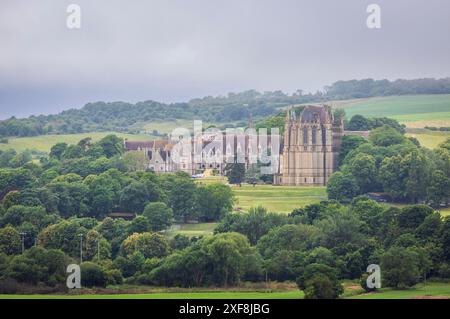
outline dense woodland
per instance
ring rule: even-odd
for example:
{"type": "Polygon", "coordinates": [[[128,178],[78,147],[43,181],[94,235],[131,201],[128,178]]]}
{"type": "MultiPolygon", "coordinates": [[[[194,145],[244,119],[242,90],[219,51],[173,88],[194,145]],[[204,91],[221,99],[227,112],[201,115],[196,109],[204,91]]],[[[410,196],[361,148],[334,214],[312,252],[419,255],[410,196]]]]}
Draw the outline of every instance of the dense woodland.
{"type": "Polygon", "coordinates": [[[46,115],[34,116],[24,119],[11,118],[0,122],[0,137],[21,136],[33,136],[47,134],[62,134],[101,131],[110,131],[135,133],[140,130],[140,123],[150,122],[160,120],[187,119],[201,119],[208,122],[221,123],[237,122],[242,121],[246,122],[250,114],[257,119],[277,114],[280,107],[311,102],[320,102],[334,100],[380,96],[422,94],[450,94],[450,78],[438,79],[399,80],[394,81],[369,79],[361,80],[339,81],[313,94],[299,90],[292,94],[288,94],[278,91],[260,93],[254,90],[214,97],[210,96],[181,103],[166,104],[153,101],[146,101],[133,104],[122,102],[114,102],[108,103],[102,102],[90,103],[79,109],[71,109],[55,115],[46,115]]]}
{"type": "MultiPolygon", "coordinates": [[[[383,190],[399,199],[412,203],[427,201],[436,208],[448,198],[450,165],[450,140],[435,151],[426,150],[391,126],[384,125],[372,130],[368,141],[355,137],[345,138],[340,171],[334,174],[328,186],[330,200],[295,210],[289,215],[266,211],[263,207],[255,207],[246,213],[232,212],[234,198],[231,188],[222,184],[203,185],[195,183],[188,174],[180,173],[159,175],[139,169],[137,153],[124,153],[122,140],[112,134],[95,143],[88,139],[81,140],[77,145],[56,144],[49,155],[34,163],[27,153],[1,152],[0,160],[0,293],[15,293],[38,287],[65,291],[65,265],[80,262],[80,235],[83,239],[82,285],[86,287],[126,284],[192,287],[224,287],[244,282],[295,281],[308,298],[337,298],[342,292],[341,279],[360,279],[364,287],[366,266],[373,263],[381,265],[384,287],[407,288],[430,277],[450,279],[450,218],[444,219],[429,205],[413,205],[400,208],[379,204],[364,196],[365,192],[383,190]],[[220,221],[214,235],[190,238],[181,235],[167,236],[166,231],[174,221],[185,222],[190,220],[220,221]],[[129,212],[137,214],[133,220],[113,219],[107,216],[109,212],[129,212]],[[21,235],[24,239],[24,253],[21,253],[21,235]]],[[[230,174],[231,182],[239,183],[250,175],[237,165],[228,169],[241,174],[230,174]]]]}
{"type": "Polygon", "coordinates": [[[329,198],[349,203],[356,196],[373,192],[386,192],[392,200],[407,203],[425,203],[436,208],[447,205],[450,201],[450,139],[443,143],[437,148],[433,150],[422,147],[416,139],[405,137],[400,129],[385,124],[370,131],[369,139],[365,139],[359,136],[344,136],[339,159],[340,163],[339,171],[332,175],[327,185],[329,198]]]}

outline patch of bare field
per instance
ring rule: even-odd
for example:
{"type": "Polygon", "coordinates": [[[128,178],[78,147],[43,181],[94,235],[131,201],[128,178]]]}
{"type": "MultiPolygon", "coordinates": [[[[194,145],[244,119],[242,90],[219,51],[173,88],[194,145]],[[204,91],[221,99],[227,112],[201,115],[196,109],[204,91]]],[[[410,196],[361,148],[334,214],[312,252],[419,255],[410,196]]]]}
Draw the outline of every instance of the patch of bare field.
{"type": "Polygon", "coordinates": [[[422,121],[402,122],[400,123],[403,124],[408,128],[411,129],[419,129],[427,127],[450,127],[450,120],[426,120],[422,121]]]}

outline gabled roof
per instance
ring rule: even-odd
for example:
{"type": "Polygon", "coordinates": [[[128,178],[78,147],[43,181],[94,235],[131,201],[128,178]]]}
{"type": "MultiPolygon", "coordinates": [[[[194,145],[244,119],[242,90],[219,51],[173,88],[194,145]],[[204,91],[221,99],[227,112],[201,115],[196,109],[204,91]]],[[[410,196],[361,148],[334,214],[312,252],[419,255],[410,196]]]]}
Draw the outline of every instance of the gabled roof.
{"type": "Polygon", "coordinates": [[[129,151],[132,150],[136,150],[143,149],[148,148],[146,149],[159,148],[163,148],[169,143],[166,141],[162,140],[159,140],[155,141],[125,141],[125,149],[129,151]]]}

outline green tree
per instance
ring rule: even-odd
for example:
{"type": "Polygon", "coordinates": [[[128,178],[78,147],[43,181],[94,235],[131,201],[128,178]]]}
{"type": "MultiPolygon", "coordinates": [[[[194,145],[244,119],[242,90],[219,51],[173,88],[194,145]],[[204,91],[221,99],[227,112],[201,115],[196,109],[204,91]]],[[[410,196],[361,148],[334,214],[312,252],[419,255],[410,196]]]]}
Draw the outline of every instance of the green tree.
{"type": "Polygon", "coordinates": [[[14,255],[19,253],[21,249],[21,240],[19,232],[13,227],[11,226],[7,226],[3,228],[0,228],[0,253],[3,253],[7,255],[14,255]]]}
{"type": "Polygon", "coordinates": [[[145,258],[160,258],[168,255],[170,251],[170,247],[165,237],[157,233],[144,233],[138,234],[136,233],[131,235],[123,241],[122,246],[122,250],[125,256],[130,256],[136,251],[141,252],[145,258]]]}
{"type": "Polygon", "coordinates": [[[197,209],[202,220],[210,221],[214,221],[219,220],[228,213],[232,210],[234,202],[234,196],[233,192],[230,187],[222,184],[211,184],[204,186],[198,187],[196,195],[197,209]]]}
{"type": "Polygon", "coordinates": [[[196,184],[192,181],[190,177],[183,174],[176,174],[173,179],[170,183],[170,189],[168,190],[169,196],[169,206],[173,211],[174,219],[179,220],[186,222],[191,219],[195,219],[198,217],[198,213],[196,210],[196,184]]]}
{"type": "Polygon", "coordinates": [[[134,181],[120,191],[120,207],[124,210],[133,212],[138,214],[142,213],[146,204],[149,200],[149,195],[146,187],[147,186],[140,182],[134,181]]]}
{"type": "Polygon", "coordinates": [[[417,255],[403,247],[393,246],[381,257],[382,281],[382,285],[386,287],[390,287],[402,289],[411,287],[418,283],[420,279],[419,261],[417,255]]]}
{"type": "Polygon", "coordinates": [[[245,182],[254,186],[259,182],[261,176],[260,171],[260,170],[257,165],[253,164],[249,166],[245,173],[245,182]]]}
{"type": "Polygon", "coordinates": [[[272,213],[268,213],[264,207],[260,206],[250,208],[248,213],[244,214],[228,214],[215,229],[215,233],[232,232],[237,232],[245,235],[253,246],[255,245],[261,237],[269,232],[273,228],[287,223],[286,215],[285,217],[280,214],[272,213]]]}
{"type": "Polygon", "coordinates": [[[353,198],[359,194],[359,189],[358,184],[354,176],[349,173],[344,173],[339,171],[332,174],[327,184],[327,191],[329,199],[334,199],[342,202],[349,201],[353,198]]]}
{"type": "Polygon", "coordinates": [[[358,187],[361,193],[366,193],[375,190],[377,185],[376,177],[378,172],[377,171],[375,159],[370,155],[360,153],[351,159],[348,166],[351,173],[354,177],[358,185],[358,187]]]}
{"type": "Polygon", "coordinates": [[[172,222],[173,214],[172,209],[168,207],[165,203],[161,202],[156,202],[152,203],[148,203],[144,209],[143,216],[148,220],[150,227],[151,231],[159,231],[164,230],[171,226],[172,222]]]}
{"type": "Polygon", "coordinates": [[[50,156],[51,158],[55,158],[61,161],[62,155],[66,150],[68,146],[66,143],[58,143],[53,146],[52,147],[50,151],[50,156]]]}
{"type": "Polygon", "coordinates": [[[140,151],[128,151],[123,155],[123,159],[128,170],[129,171],[143,171],[147,169],[148,167],[149,162],[144,152],[140,151]]]}
{"type": "Polygon", "coordinates": [[[81,282],[82,286],[87,287],[106,287],[107,277],[104,270],[98,265],[94,263],[90,262],[83,262],[80,267],[81,269],[81,282]]]}
{"type": "Polygon", "coordinates": [[[102,138],[98,143],[97,141],[96,145],[100,146],[103,150],[104,155],[108,158],[110,158],[117,155],[121,155],[124,151],[124,149],[123,140],[115,135],[109,135],[102,138]]]}
{"type": "Polygon", "coordinates": [[[245,164],[241,163],[231,163],[227,164],[224,170],[230,184],[234,184],[241,185],[244,180],[245,176],[245,164]]]}
{"type": "Polygon", "coordinates": [[[434,206],[438,208],[441,203],[448,203],[450,199],[450,178],[447,177],[444,172],[440,170],[437,170],[432,173],[431,177],[430,184],[427,189],[428,199],[431,200],[434,206]]]}
{"type": "Polygon", "coordinates": [[[56,198],[58,211],[62,217],[67,218],[73,216],[83,216],[89,212],[88,200],[88,194],[89,190],[87,186],[80,182],[71,183],[65,182],[59,182],[53,183],[47,185],[51,193],[56,198]]]}
{"type": "Polygon", "coordinates": [[[83,242],[84,246],[83,253],[83,259],[86,260],[95,261],[95,262],[111,258],[111,246],[108,241],[104,238],[95,230],[89,230],[87,233],[85,238],[83,242]]]}
{"type": "Polygon", "coordinates": [[[337,299],[343,292],[343,287],[337,278],[337,274],[335,269],[326,265],[314,263],[308,265],[305,267],[296,281],[299,288],[305,292],[305,299],[337,299]]]}
{"type": "Polygon", "coordinates": [[[350,120],[347,126],[346,127],[347,130],[354,131],[368,131],[373,128],[372,127],[370,120],[361,115],[354,115],[350,120]]]}
{"type": "Polygon", "coordinates": [[[374,145],[379,146],[384,146],[384,147],[403,143],[407,140],[405,137],[395,129],[387,125],[383,125],[383,126],[375,129],[370,132],[369,139],[374,145]]]}
{"type": "Polygon", "coordinates": [[[128,227],[128,233],[142,233],[147,232],[151,230],[151,227],[149,222],[147,218],[143,216],[136,216],[130,223],[128,227]]]}
{"type": "Polygon", "coordinates": [[[341,146],[338,159],[339,166],[341,166],[344,162],[345,157],[353,150],[359,147],[360,145],[368,143],[368,141],[364,138],[360,136],[350,135],[344,135],[342,139],[341,146]]]}

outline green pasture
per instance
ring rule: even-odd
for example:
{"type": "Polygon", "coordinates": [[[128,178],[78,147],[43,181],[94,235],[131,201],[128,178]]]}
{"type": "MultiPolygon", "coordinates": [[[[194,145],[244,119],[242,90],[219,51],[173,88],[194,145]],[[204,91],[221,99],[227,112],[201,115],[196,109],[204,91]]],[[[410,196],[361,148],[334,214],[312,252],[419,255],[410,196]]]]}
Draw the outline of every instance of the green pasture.
{"type": "MultiPolygon", "coordinates": [[[[304,295],[302,291],[297,290],[275,291],[224,291],[216,290],[172,292],[160,292],[160,290],[155,290],[155,292],[140,293],[136,294],[131,293],[103,294],[97,294],[93,293],[85,294],[53,294],[45,295],[41,294],[31,295],[0,295],[0,299],[176,299],[180,300],[203,299],[283,299],[303,299],[304,295]]],[[[395,290],[391,288],[383,288],[375,292],[365,293],[359,285],[344,283],[345,291],[341,298],[347,299],[432,299],[437,298],[442,299],[446,299],[450,298],[450,283],[436,282],[430,282],[425,284],[421,283],[412,288],[403,290],[395,290]]]]}
{"type": "Polygon", "coordinates": [[[198,237],[207,235],[213,233],[215,228],[219,223],[198,223],[196,224],[176,224],[171,227],[165,234],[169,237],[173,237],[178,234],[183,235],[189,237],[198,237]]]}
{"type": "Polygon", "coordinates": [[[333,102],[332,105],[344,108],[348,118],[354,115],[358,114],[369,117],[390,117],[398,119],[402,121],[414,121],[426,119],[430,120],[435,119],[443,119],[443,116],[450,120],[450,95],[447,94],[443,95],[420,95],[402,96],[380,97],[367,99],[340,101],[333,102]]]}
{"type": "Polygon", "coordinates": [[[434,283],[419,284],[414,287],[410,289],[402,290],[394,290],[390,288],[383,288],[376,292],[368,293],[364,293],[352,296],[349,298],[356,299],[415,299],[438,298],[450,298],[450,283],[436,283],[432,282],[434,283]]]}
{"type": "Polygon", "coordinates": [[[306,187],[299,186],[295,187],[285,186],[261,185],[252,186],[243,184],[242,187],[232,186],[237,200],[235,207],[247,211],[250,207],[263,206],[272,212],[283,213],[290,213],[294,209],[322,201],[327,199],[326,191],[325,187],[306,187]]]}
{"type": "Polygon", "coordinates": [[[412,137],[416,138],[420,143],[422,147],[423,146],[432,149],[436,148],[439,145],[444,142],[449,138],[450,138],[450,132],[446,132],[434,131],[425,130],[422,132],[423,131],[416,133],[409,133],[406,135],[412,137]]]}
{"type": "Polygon", "coordinates": [[[130,294],[112,294],[106,295],[96,294],[74,295],[76,294],[62,295],[0,295],[0,299],[178,299],[182,300],[195,299],[302,299],[304,295],[301,291],[285,291],[281,292],[204,292],[162,293],[130,294]]]}
{"type": "Polygon", "coordinates": [[[56,135],[44,135],[32,137],[8,138],[9,142],[6,144],[0,144],[0,150],[10,149],[14,149],[19,152],[26,150],[33,150],[41,152],[49,152],[52,146],[58,143],[76,144],[83,139],[89,137],[95,142],[110,134],[114,134],[122,138],[132,140],[151,140],[156,138],[152,136],[144,134],[137,135],[112,132],[97,132],[93,133],[82,133],[78,134],[56,135]]]}

